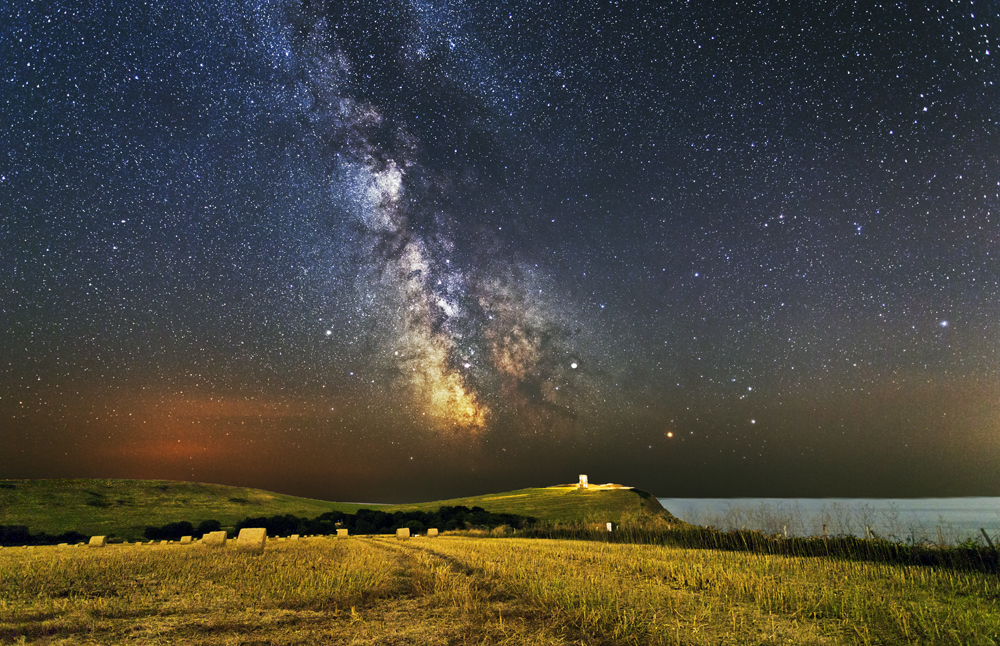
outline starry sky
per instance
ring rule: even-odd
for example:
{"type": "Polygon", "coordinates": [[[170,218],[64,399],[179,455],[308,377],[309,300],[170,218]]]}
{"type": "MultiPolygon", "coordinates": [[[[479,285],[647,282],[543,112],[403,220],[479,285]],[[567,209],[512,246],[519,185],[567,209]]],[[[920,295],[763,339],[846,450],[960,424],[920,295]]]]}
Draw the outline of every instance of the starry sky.
{"type": "Polygon", "coordinates": [[[661,496],[1000,496],[1000,2],[707,1],[255,0],[56,1],[3,3],[0,43],[0,477],[165,478],[252,486],[331,500],[416,501],[589,479],[635,485],[661,496]]]}

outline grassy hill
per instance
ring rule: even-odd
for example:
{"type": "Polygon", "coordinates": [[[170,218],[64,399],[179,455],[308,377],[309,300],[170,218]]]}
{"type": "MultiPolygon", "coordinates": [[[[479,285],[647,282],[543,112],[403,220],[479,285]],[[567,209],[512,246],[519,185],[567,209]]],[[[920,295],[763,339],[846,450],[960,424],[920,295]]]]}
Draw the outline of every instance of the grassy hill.
{"type": "Polygon", "coordinates": [[[351,513],[365,507],[391,512],[399,510],[435,511],[442,506],[478,506],[495,513],[512,513],[550,522],[617,522],[659,516],[671,519],[652,495],[633,489],[579,491],[574,487],[560,487],[525,489],[511,492],[404,505],[385,505],[338,503],[291,496],[243,487],[172,481],[67,479],[63,480],[0,480],[0,525],[26,525],[32,533],[58,534],[67,531],[77,531],[87,535],[114,535],[131,540],[141,538],[145,526],[157,526],[185,520],[197,525],[201,520],[216,519],[226,528],[247,517],[291,514],[300,517],[314,517],[329,511],[339,510],[351,513]]]}
{"type": "Polygon", "coordinates": [[[287,514],[311,517],[332,510],[332,503],[268,492],[256,489],[209,484],[150,480],[118,480],[65,479],[61,480],[0,480],[0,525],[27,525],[32,533],[44,532],[55,534],[67,531],[77,531],[87,535],[115,535],[131,538],[140,538],[145,527],[186,520],[196,524],[203,520],[216,519],[226,526],[248,516],[287,514]]]}
{"type": "Polygon", "coordinates": [[[575,523],[584,521],[605,522],[619,522],[651,515],[664,515],[669,519],[673,519],[653,496],[641,490],[627,488],[579,490],[575,486],[532,488],[501,493],[407,505],[379,507],[388,511],[403,510],[435,511],[442,506],[479,506],[493,513],[508,513],[532,517],[549,522],[575,523]]]}

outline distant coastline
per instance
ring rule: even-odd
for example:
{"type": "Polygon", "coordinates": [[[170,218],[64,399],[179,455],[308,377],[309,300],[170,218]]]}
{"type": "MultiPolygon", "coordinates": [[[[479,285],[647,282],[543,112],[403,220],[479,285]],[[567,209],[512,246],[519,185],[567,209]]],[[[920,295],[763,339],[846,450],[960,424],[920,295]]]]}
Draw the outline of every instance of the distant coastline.
{"type": "Polygon", "coordinates": [[[906,498],[658,498],[660,504],[680,519],[699,525],[710,525],[719,529],[755,529],[769,533],[785,533],[797,536],[823,536],[823,526],[830,535],[866,536],[866,526],[878,536],[900,541],[959,543],[966,540],[982,541],[980,527],[995,539],[1000,533],[1000,497],[973,497],[906,498]]]}

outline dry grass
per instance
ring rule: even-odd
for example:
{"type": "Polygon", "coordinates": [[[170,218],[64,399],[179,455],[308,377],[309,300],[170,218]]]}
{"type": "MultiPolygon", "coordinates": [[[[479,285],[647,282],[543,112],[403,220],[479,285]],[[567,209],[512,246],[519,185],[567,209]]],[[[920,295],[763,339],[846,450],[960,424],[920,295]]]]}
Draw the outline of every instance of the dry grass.
{"type": "Polygon", "coordinates": [[[711,644],[1000,644],[1000,582],[995,575],[967,574],[911,567],[621,544],[513,539],[495,540],[444,536],[398,543],[392,538],[313,539],[269,542],[262,553],[174,545],[141,547],[0,549],[0,642],[65,644],[711,644]]]}

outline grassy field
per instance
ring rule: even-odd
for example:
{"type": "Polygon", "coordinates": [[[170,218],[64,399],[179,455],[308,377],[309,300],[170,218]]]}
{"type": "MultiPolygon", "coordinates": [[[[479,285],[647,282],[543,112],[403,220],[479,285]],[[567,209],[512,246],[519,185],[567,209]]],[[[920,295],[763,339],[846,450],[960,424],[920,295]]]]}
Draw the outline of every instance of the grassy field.
{"type": "Polygon", "coordinates": [[[112,546],[102,549],[45,547],[0,549],[0,643],[91,644],[612,644],[1000,644],[1000,581],[996,576],[912,567],[648,546],[584,542],[442,536],[398,542],[391,538],[356,537],[341,541],[326,538],[269,542],[262,553],[198,546],[112,546]]]}
{"type": "Polygon", "coordinates": [[[366,507],[389,512],[400,510],[435,511],[442,506],[479,506],[491,512],[532,516],[550,523],[587,521],[602,522],[634,521],[654,514],[671,520],[653,496],[642,492],[626,489],[579,492],[573,487],[534,488],[505,493],[404,505],[382,505],[339,503],[294,497],[255,489],[183,482],[140,480],[0,480],[0,525],[27,525],[32,533],[58,534],[68,531],[77,531],[86,535],[113,535],[130,540],[140,539],[145,526],[161,526],[170,522],[188,521],[196,525],[202,520],[216,519],[225,527],[231,527],[242,518],[291,514],[300,517],[314,517],[329,511],[353,512],[366,507]]]}

